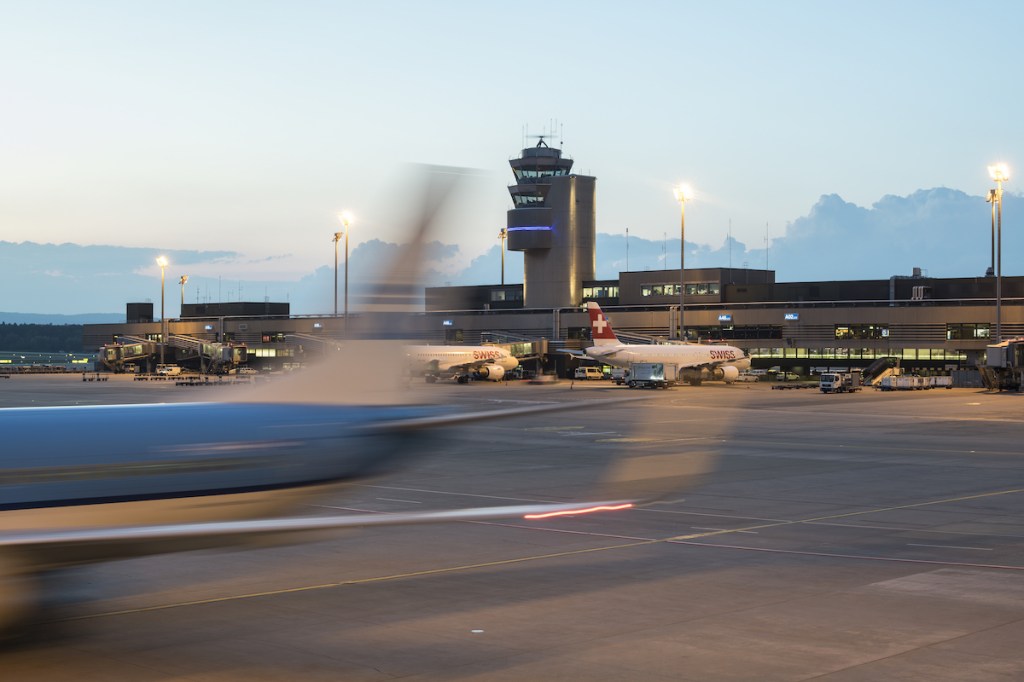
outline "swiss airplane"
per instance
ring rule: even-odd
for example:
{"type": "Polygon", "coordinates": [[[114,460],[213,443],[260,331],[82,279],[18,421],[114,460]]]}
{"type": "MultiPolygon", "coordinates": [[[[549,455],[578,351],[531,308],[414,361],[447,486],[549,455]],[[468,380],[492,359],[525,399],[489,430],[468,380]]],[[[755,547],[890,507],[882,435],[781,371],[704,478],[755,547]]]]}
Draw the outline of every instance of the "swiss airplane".
{"type": "Polygon", "coordinates": [[[627,368],[633,363],[671,363],[677,365],[679,374],[678,379],[698,386],[705,379],[719,379],[729,383],[735,380],[741,370],[749,368],[750,360],[741,349],[728,345],[706,344],[625,344],[620,342],[599,305],[591,300],[587,305],[592,330],[593,346],[585,349],[586,356],[608,365],[627,368]]]}
{"type": "Polygon", "coordinates": [[[461,383],[466,383],[472,378],[500,381],[506,373],[519,365],[518,359],[507,350],[498,346],[426,345],[406,346],[407,361],[411,372],[425,375],[428,382],[434,382],[444,376],[453,376],[461,383]]]}

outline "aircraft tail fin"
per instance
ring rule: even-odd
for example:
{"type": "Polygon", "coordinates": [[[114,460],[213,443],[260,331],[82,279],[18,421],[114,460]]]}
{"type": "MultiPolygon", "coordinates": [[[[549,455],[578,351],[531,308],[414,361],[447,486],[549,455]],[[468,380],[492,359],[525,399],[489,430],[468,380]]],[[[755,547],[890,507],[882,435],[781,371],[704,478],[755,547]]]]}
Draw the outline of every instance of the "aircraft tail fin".
{"type": "Polygon", "coordinates": [[[613,330],[610,323],[597,303],[590,301],[587,305],[590,321],[592,333],[592,338],[595,346],[619,345],[620,343],[613,330]]]}

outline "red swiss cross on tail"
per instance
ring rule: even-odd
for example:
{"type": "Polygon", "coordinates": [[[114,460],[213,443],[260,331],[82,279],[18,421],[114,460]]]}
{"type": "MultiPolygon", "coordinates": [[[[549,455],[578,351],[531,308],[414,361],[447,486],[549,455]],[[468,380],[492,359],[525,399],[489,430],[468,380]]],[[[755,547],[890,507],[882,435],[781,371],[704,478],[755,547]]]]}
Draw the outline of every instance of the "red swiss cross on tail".
{"type": "Polygon", "coordinates": [[[596,346],[605,345],[616,345],[620,343],[613,331],[610,323],[605,317],[600,307],[597,303],[590,301],[587,305],[592,331],[592,337],[593,341],[596,346]]]}

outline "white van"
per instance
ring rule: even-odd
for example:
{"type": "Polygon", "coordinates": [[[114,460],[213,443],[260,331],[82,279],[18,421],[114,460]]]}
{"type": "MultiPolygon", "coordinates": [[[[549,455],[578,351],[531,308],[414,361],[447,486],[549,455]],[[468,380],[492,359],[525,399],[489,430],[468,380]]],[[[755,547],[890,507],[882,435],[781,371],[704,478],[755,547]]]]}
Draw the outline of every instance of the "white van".
{"type": "Polygon", "coordinates": [[[598,367],[576,367],[574,378],[582,380],[600,380],[604,378],[603,372],[598,367]]]}
{"type": "Polygon", "coordinates": [[[166,376],[175,376],[181,374],[182,370],[180,366],[165,364],[158,364],[156,370],[156,374],[166,376]]]}

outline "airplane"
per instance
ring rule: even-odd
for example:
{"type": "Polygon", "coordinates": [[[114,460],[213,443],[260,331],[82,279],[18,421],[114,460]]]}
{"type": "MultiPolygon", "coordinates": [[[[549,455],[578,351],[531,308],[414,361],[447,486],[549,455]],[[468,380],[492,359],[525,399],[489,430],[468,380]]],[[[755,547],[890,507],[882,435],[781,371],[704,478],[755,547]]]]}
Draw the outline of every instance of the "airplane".
{"type": "Polygon", "coordinates": [[[506,349],[498,346],[426,345],[406,346],[406,353],[410,371],[417,374],[424,374],[428,383],[433,383],[443,376],[454,376],[459,383],[466,383],[472,378],[500,381],[507,372],[519,366],[518,360],[506,349]]]}
{"type": "Polygon", "coordinates": [[[368,526],[478,520],[626,508],[635,504],[630,500],[521,505],[406,513],[284,517],[339,487],[382,475],[434,449],[446,427],[489,419],[506,419],[561,407],[550,403],[483,412],[453,413],[431,405],[346,405],[251,402],[214,402],[55,407],[0,408],[0,431],[5,435],[0,461],[0,633],[26,624],[40,602],[43,579],[53,571],[82,564],[154,554],[250,544],[262,546],[303,540],[326,531],[368,526]]]}
{"type": "MultiPolygon", "coordinates": [[[[357,527],[542,516],[627,508],[635,503],[628,499],[558,504],[536,504],[388,514],[363,513],[325,516],[285,516],[308,509],[312,500],[338,488],[390,472],[438,448],[449,427],[482,420],[501,419],[583,405],[547,403],[481,412],[457,413],[435,405],[409,405],[401,358],[409,307],[417,301],[417,276],[425,234],[446,194],[429,191],[426,210],[412,234],[413,242],[369,296],[366,310],[349,329],[353,340],[312,368],[203,403],[0,408],[0,604],[0,635],[17,634],[38,610],[47,580],[57,571],[84,564],[163,553],[255,544],[262,546],[319,537],[325,532],[357,527]]],[[[628,474],[660,486],[664,474],[628,474]]],[[[443,180],[456,173],[434,173],[443,180]]]]}
{"type": "Polygon", "coordinates": [[[646,362],[673,363],[679,368],[677,380],[688,382],[698,386],[705,379],[723,380],[727,383],[734,381],[741,370],[749,368],[750,360],[742,350],[733,346],[716,344],[625,344],[620,342],[597,302],[589,301],[587,305],[592,329],[593,346],[586,348],[584,352],[586,356],[612,366],[628,368],[631,363],[646,362]]]}

